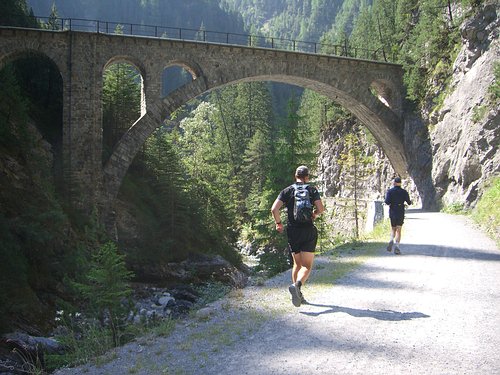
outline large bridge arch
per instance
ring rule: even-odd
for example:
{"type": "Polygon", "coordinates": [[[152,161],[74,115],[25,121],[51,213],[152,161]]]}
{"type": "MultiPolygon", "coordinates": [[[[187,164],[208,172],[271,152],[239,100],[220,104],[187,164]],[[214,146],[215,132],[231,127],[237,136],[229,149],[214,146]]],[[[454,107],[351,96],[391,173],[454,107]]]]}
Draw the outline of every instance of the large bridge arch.
{"type": "MultiPolygon", "coordinates": [[[[161,100],[153,110],[148,109],[149,115],[144,116],[133,125],[121,141],[114,154],[104,169],[105,184],[109,199],[116,197],[119,187],[129,165],[142,144],[170,113],[186,102],[209,91],[228,85],[244,82],[259,81],[269,81],[290,84],[313,90],[340,104],[347,109],[363,122],[374,136],[389,157],[394,166],[398,166],[397,171],[402,175],[406,174],[406,160],[403,152],[402,137],[402,127],[398,126],[401,120],[398,115],[371,93],[370,88],[372,82],[368,83],[362,95],[354,95],[329,84],[301,76],[277,74],[265,75],[250,75],[247,70],[244,76],[231,80],[220,79],[218,84],[211,87],[207,84],[211,78],[206,76],[195,76],[194,81],[188,83],[161,100]]],[[[398,103],[393,97],[387,96],[392,103],[398,103]]]]}

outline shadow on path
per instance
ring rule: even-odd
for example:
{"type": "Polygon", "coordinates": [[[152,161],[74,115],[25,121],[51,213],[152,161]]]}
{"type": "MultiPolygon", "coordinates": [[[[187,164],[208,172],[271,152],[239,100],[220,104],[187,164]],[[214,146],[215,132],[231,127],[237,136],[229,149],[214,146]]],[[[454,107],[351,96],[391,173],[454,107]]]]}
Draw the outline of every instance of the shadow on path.
{"type": "Polygon", "coordinates": [[[316,304],[312,303],[307,303],[308,306],[325,307],[329,309],[318,312],[299,312],[302,314],[310,316],[318,316],[324,314],[336,313],[341,312],[348,314],[354,317],[366,317],[373,318],[378,320],[391,321],[397,321],[410,320],[420,318],[426,318],[431,316],[418,312],[399,312],[391,310],[383,310],[379,311],[360,309],[351,308],[339,306],[331,305],[316,304]]]}
{"type": "MultiPolygon", "coordinates": [[[[462,248],[451,246],[444,246],[437,244],[417,244],[410,242],[402,242],[401,249],[403,255],[416,255],[441,258],[448,258],[465,259],[487,261],[500,261],[500,252],[496,252],[493,250],[473,248],[462,248]]],[[[381,248],[374,256],[390,256],[394,254],[386,251],[387,242],[375,243],[381,248]]]]}
{"type": "Polygon", "coordinates": [[[487,261],[500,261],[500,253],[491,252],[485,249],[460,248],[456,247],[435,245],[425,245],[409,243],[407,244],[403,244],[404,254],[413,255],[417,255],[433,257],[463,259],[487,261]]]}

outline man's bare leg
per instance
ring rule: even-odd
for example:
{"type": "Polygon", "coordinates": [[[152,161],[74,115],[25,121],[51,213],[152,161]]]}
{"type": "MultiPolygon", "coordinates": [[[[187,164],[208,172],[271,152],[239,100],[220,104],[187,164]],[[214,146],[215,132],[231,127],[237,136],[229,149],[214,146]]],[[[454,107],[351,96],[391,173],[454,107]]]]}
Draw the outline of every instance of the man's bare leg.
{"type": "Polygon", "coordinates": [[[299,272],[302,266],[302,260],[300,256],[300,253],[292,253],[293,260],[292,277],[292,283],[296,283],[298,275],[299,272]]]}
{"type": "Polygon", "coordinates": [[[292,296],[292,302],[297,308],[303,303],[307,303],[304,298],[301,291],[301,286],[305,283],[309,276],[312,269],[314,257],[314,253],[308,252],[300,252],[298,253],[293,253],[294,265],[292,272],[292,278],[293,284],[289,286],[289,290],[292,296]]]}
{"type": "Polygon", "coordinates": [[[391,252],[393,248],[394,241],[396,234],[396,227],[391,227],[391,234],[389,243],[387,247],[387,251],[391,252]]]}
{"type": "Polygon", "coordinates": [[[307,280],[309,276],[312,269],[315,254],[311,252],[301,252],[293,255],[294,259],[294,265],[297,264],[297,274],[294,282],[300,282],[302,286],[307,280]]]}
{"type": "Polygon", "coordinates": [[[401,234],[402,226],[396,226],[395,229],[395,254],[399,254],[401,253],[399,247],[401,238],[401,234]]]}

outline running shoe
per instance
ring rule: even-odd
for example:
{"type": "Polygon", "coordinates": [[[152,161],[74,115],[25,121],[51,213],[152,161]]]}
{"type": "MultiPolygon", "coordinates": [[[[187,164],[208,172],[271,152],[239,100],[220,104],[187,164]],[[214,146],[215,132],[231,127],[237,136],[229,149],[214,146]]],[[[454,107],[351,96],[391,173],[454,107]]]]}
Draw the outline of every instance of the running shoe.
{"type": "Polygon", "coordinates": [[[301,303],[301,296],[300,287],[298,286],[294,283],[289,286],[289,292],[291,293],[292,297],[292,302],[295,307],[300,307],[301,303]]]}
{"type": "Polygon", "coordinates": [[[398,246],[396,246],[394,250],[394,254],[399,255],[401,254],[401,252],[398,246]]]}
{"type": "Polygon", "coordinates": [[[393,245],[393,240],[391,240],[388,245],[387,247],[387,251],[390,252],[392,251],[393,245]]]}

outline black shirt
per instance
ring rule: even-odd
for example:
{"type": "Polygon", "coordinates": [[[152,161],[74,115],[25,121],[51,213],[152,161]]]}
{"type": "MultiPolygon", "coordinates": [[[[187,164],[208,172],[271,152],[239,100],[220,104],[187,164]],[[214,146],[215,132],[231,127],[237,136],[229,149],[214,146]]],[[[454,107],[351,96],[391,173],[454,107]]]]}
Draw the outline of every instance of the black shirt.
{"type": "Polygon", "coordinates": [[[406,202],[410,205],[412,204],[407,191],[399,186],[395,186],[387,191],[385,199],[386,204],[390,205],[389,214],[390,217],[397,217],[404,216],[404,203],[406,202]]]}
{"type": "MultiPolygon", "coordinates": [[[[298,223],[295,221],[293,212],[295,199],[294,197],[295,193],[295,189],[294,185],[290,185],[279,193],[278,199],[283,202],[287,209],[288,215],[288,226],[302,227],[307,226],[312,226],[314,222],[298,223]]],[[[314,202],[321,199],[319,192],[316,187],[306,184],[309,192],[311,203],[314,207],[314,202]]],[[[304,185],[303,183],[297,182],[296,185],[304,185]]]]}

